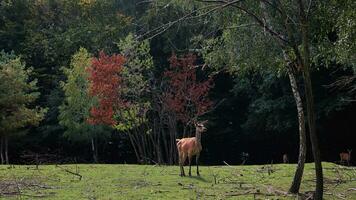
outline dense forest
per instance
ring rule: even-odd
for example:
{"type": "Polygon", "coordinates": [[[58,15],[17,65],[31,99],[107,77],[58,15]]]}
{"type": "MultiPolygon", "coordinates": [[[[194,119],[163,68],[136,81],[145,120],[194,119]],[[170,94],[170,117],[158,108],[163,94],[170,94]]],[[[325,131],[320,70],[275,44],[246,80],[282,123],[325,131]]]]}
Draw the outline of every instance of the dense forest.
{"type": "Polygon", "coordinates": [[[305,1],[306,17],[303,22],[297,3],[286,1],[190,1],[168,0],[153,1],[125,0],[1,0],[0,5],[0,112],[1,162],[24,164],[32,162],[29,155],[37,155],[45,163],[97,162],[102,163],[148,163],[177,164],[175,139],[194,135],[194,122],[198,120],[208,120],[206,133],[202,135],[203,152],[201,158],[201,164],[220,164],[224,161],[231,164],[257,164],[282,162],[282,154],[288,154],[290,163],[298,162],[300,122],[303,122],[307,137],[306,162],[313,161],[312,147],[309,141],[309,122],[315,119],[315,130],[319,143],[321,160],[339,162],[339,153],[356,147],[355,133],[356,95],[355,75],[356,29],[356,1],[305,1]],[[314,101],[315,116],[309,116],[308,86],[298,58],[309,55],[310,77],[314,101]],[[299,121],[297,108],[304,108],[305,118],[299,121]],[[297,107],[294,94],[299,94],[301,101],[297,107]],[[304,35],[302,22],[308,24],[308,31],[304,35]]]}

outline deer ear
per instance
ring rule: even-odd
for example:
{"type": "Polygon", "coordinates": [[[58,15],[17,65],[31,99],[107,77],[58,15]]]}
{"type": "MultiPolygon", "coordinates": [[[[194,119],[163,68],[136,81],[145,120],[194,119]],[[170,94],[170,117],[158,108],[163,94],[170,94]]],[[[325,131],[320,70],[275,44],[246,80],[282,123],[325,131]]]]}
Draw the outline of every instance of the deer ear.
{"type": "Polygon", "coordinates": [[[194,119],[191,119],[192,125],[193,123],[195,127],[198,123],[198,122],[196,118],[192,118],[194,119]]]}
{"type": "Polygon", "coordinates": [[[208,121],[209,120],[205,120],[201,122],[201,123],[205,125],[208,121]]]}

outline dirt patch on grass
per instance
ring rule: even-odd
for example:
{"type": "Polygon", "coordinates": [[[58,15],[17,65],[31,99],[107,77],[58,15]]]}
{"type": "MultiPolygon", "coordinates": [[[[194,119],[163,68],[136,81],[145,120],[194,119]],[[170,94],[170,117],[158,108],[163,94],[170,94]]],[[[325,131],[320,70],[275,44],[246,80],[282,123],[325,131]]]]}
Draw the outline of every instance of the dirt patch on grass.
{"type": "Polygon", "coordinates": [[[32,197],[48,197],[55,194],[54,193],[54,192],[46,190],[54,189],[56,188],[48,185],[47,185],[40,181],[32,178],[30,179],[20,178],[22,179],[0,179],[0,197],[8,197],[12,196],[19,197],[23,196],[32,197]]]}

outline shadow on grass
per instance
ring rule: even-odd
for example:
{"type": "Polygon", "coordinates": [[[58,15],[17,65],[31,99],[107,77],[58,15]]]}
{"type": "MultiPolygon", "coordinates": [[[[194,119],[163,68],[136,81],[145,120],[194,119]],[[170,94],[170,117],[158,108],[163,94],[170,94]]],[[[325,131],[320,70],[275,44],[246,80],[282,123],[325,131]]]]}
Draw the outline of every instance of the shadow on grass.
{"type": "Polygon", "coordinates": [[[204,182],[207,182],[207,180],[201,176],[185,176],[185,178],[195,179],[196,180],[204,182]]]}

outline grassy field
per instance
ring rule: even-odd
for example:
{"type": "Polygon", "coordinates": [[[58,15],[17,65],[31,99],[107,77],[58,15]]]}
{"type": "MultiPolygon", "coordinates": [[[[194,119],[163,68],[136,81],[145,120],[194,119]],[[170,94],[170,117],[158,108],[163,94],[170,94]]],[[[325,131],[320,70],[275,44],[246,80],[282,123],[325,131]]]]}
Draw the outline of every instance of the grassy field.
{"type": "MultiPolygon", "coordinates": [[[[226,199],[296,199],[295,195],[286,194],[296,165],[287,164],[244,166],[204,166],[200,167],[201,177],[196,177],[194,168],[192,177],[179,177],[179,166],[132,165],[80,164],[82,165],[48,165],[36,167],[23,165],[12,168],[8,166],[0,166],[0,199],[106,199],[226,199]]],[[[325,199],[356,199],[356,168],[344,167],[330,163],[323,163],[325,178],[325,199]]],[[[307,164],[303,180],[300,197],[307,197],[314,188],[314,179],[313,164],[307,164]]]]}

